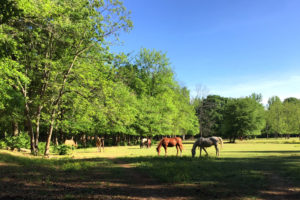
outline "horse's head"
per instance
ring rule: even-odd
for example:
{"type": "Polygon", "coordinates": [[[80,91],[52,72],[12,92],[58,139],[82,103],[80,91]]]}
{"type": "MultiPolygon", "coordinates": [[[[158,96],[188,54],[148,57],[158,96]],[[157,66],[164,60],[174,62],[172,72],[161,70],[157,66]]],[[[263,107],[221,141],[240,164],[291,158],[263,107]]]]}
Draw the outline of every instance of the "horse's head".
{"type": "Polygon", "coordinates": [[[157,146],[156,150],[159,156],[160,152],[160,148],[158,147],[157,146]]]}
{"type": "Polygon", "coordinates": [[[191,150],[192,154],[192,157],[195,157],[195,153],[196,153],[195,149],[193,149],[191,150]]]}

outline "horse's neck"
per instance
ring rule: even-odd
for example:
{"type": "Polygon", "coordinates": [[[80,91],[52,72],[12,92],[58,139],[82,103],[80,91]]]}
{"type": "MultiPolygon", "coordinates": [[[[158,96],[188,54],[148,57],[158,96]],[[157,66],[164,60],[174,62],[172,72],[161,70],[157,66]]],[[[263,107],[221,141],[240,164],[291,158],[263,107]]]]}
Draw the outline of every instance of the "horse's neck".
{"type": "Polygon", "coordinates": [[[193,152],[195,150],[198,145],[199,147],[199,142],[198,141],[194,143],[192,148],[193,152]]]}

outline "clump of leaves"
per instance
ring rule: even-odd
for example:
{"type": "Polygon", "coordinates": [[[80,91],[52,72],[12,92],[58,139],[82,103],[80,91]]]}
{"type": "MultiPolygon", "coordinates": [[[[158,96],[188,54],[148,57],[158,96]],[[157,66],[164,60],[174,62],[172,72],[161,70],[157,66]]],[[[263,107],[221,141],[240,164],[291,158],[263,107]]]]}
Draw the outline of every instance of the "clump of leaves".
{"type": "Polygon", "coordinates": [[[7,145],[5,141],[4,140],[0,140],[0,149],[6,149],[7,147],[7,145]]]}
{"type": "Polygon", "coordinates": [[[11,148],[12,150],[15,149],[21,150],[19,149],[24,148],[29,149],[30,147],[30,138],[28,134],[26,133],[20,133],[19,135],[15,136],[6,137],[4,141],[3,141],[1,146],[5,147],[3,148],[7,147],[11,148]]]}
{"type": "Polygon", "coordinates": [[[68,155],[72,153],[72,149],[71,147],[64,144],[60,145],[54,146],[53,152],[56,153],[58,153],[60,155],[68,155]]]}

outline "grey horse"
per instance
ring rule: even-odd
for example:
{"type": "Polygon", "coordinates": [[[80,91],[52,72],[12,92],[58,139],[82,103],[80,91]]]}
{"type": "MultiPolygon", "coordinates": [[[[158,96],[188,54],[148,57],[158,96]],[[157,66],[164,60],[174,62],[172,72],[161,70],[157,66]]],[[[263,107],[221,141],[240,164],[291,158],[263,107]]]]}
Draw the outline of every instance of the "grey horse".
{"type": "Polygon", "coordinates": [[[223,142],[223,141],[221,137],[217,137],[213,136],[208,138],[201,137],[195,141],[195,142],[192,149],[192,157],[194,157],[196,153],[196,147],[199,146],[200,148],[200,158],[201,156],[202,148],[206,153],[207,156],[208,154],[206,150],[205,147],[209,147],[213,145],[215,146],[216,152],[216,156],[219,156],[219,150],[218,146],[219,142],[222,148],[223,142]]]}

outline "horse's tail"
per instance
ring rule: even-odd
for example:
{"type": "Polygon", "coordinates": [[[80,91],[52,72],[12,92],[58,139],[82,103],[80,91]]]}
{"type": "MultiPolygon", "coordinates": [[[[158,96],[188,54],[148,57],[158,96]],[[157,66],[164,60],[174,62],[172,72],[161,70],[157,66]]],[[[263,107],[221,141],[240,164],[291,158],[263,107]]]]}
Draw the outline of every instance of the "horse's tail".
{"type": "Polygon", "coordinates": [[[179,145],[181,149],[182,150],[183,150],[182,139],[180,137],[176,137],[177,142],[179,145]]]}
{"type": "Polygon", "coordinates": [[[220,142],[221,148],[223,147],[223,141],[221,137],[218,137],[218,138],[220,142]]]}

